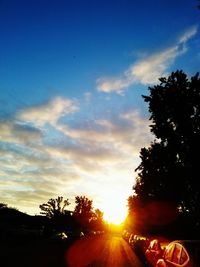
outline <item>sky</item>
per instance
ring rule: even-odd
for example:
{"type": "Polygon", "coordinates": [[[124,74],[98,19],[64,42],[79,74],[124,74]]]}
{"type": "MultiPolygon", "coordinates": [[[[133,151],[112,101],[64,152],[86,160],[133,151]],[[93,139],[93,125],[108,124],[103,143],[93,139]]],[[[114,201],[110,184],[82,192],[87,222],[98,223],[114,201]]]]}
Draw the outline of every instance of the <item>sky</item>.
{"type": "Polygon", "coordinates": [[[196,9],[199,1],[191,0],[81,0],[0,0],[0,197],[0,201],[29,214],[40,214],[39,204],[45,203],[51,198],[62,196],[72,202],[68,209],[73,209],[75,196],[83,195],[93,200],[93,206],[107,212],[126,210],[128,196],[134,193],[132,188],[137,174],[135,170],[140,163],[140,151],[142,147],[148,147],[155,137],[150,133],[149,120],[150,114],[142,96],[150,94],[148,88],[159,83],[159,78],[167,75],[180,68],[190,77],[200,70],[200,10],[196,9]]]}

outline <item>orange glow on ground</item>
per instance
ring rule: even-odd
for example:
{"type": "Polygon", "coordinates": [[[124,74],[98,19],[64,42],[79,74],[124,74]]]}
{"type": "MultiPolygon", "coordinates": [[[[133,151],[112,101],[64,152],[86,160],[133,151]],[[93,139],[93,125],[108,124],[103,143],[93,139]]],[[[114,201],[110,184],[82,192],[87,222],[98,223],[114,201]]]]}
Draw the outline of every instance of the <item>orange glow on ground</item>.
{"type": "Polygon", "coordinates": [[[138,259],[131,248],[125,240],[118,236],[104,234],[99,236],[93,236],[85,237],[74,242],[71,246],[66,252],[65,256],[66,262],[66,266],[71,267],[76,267],[97,266],[125,266],[136,267],[134,266],[140,267],[142,266],[138,259]]]}

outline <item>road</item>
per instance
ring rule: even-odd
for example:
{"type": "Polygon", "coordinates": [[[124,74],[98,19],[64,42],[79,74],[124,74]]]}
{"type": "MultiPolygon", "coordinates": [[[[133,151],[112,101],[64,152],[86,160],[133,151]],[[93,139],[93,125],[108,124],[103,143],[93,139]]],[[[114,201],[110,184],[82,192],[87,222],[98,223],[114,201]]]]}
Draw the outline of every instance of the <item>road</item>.
{"type": "Polygon", "coordinates": [[[138,267],[144,267],[144,266],[125,240],[119,236],[109,235],[98,235],[100,236],[85,237],[77,241],[70,247],[66,253],[65,258],[66,266],[71,267],[127,267],[131,266],[138,267]]]}

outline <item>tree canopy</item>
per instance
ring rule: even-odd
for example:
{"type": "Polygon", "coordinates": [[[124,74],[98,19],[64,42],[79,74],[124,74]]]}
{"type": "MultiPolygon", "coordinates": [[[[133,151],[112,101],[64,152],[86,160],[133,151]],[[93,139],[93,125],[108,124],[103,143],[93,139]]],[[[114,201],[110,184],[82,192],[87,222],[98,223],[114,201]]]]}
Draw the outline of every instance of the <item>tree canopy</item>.
{"type": "Polygon", "coordinates": [[[84,225],[88,225],[93,216],[93,205],[92,207],[93,201],[84,196],[76,196],[75,199],[75,205],[76,203],[73,214],[74,216],[80,224],[84,225]]]}
{"type": "Polygon", "coordinates": [[[68,199],[64,200],[63,197],[58,196],[56,199],[51,198],[51,199],[48,200],[48,202],[43,204],[39,206],[42,211],[40,212],[43,216],[44,215],[49,218],[54,218],[65,214],[66,210],[65,211],[66,206],[68,206],[70,204],[68,199]]]}
{"type": "Polygon", "coordinates": [[[0,203],[0,209],[7,208],[8,207],[7,204],[3,203],[0,203]]]}
{"type": "Polygon", "coordinates": [[[163,77],[159,78],[160,84],[148,88],[150,92],[149,96],[143,96],[144,101],[148,103],[149,107],[151,125],[150,126],[151,132],[155,135],[155,139],[148,148],[142,148],[140,152],[141,163],[136,170],[137,174],[136,182],[133,188],[137,196],[142,202],[157,201],[166,201],[173,202],[181,212],[189,213],[195,220],[196,224],[200,223],[200,211],[199,204],[200,198],[199,181],[199,167],[200,161],[198,156],[200,149],[200,79],[198,73],[190,78],[181,70],[178,70],[167,77],[163,77]]]}
{"type": "Polygon", "coordinates": [[[93,201],[84,196],[75,196],[75,206],[73,211],[68,210],[64,209],[70,204],[68,199],[64,200],[64,197],[58,197],[55,199],[51,198],[48,202],[43,204],[39,206],[41,210],[41,214],[46,216],[49,220],[47,221],[46,228],[46,232],[48,233],[54,230],[76,230],[80,229],[85,230],[100,230],[104,229],[103,213],[99,209],[93,210],[93,201]]]}

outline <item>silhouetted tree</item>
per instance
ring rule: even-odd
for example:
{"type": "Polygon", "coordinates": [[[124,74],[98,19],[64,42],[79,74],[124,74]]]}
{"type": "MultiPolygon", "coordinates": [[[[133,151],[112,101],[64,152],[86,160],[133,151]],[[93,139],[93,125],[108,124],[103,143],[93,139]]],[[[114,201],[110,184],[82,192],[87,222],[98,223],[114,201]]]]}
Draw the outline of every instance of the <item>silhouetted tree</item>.
{"type": "Polygon", "coordinates": [[[169,78],[164,77],[160,78],[160,84],[149,88],[150,92],[150,96],[143,96],[144,100],[149,104],[150,119],[152,123],[150,126],[151,132],[155,135],[156,139],[151,143],[149,148],[142,148],[140,153],[141,163],[136,170],[139,173],[136,179],[136,183],[133,188],[137,196],[142,202],[159,201],[165,201],[172,202],[181,212],[190,214],[196,225],[200,225],[200,209],[199,204],[200,200],[199,179],[199,169],[200,161],[198,156],[200,149],[200,81],[198,73],[189,79],[184,72],[179,70],[170,74],[169,78]]]}
{"type": "Polygon", "coordinates": [[[104,213],[99,209],[95,209],[94,216],[95,219],[101,221],[103,220],[103,217],[104,213]]]}
{"type": "Polygon", "coordinates": [[[0,203],[0,209],[5,208],[9,207],[8,206],[8,205],[4,203],[0,203]]]}
{"type": "Polygon", "coordinates": [[[136,194],[139,195],[140,199],[144,201],[154,201],[171,200],[184,208],[185,208],[182,202],[180,202],[184,197],[184,193],[186,189],[186,185],[183,181],[183,175],[185,175],[181,164],[177,159],[176,152],[173,147],[165,146],[163,143],[153,142],[149,148],[142,148],[140,153],[140,157],[142,161],[138,168],[135,170],[139,172],[136,180],[136,184],[134,187],[136,194]],[[170,192],[177,192],[174,194],[170,194],[170,192]]]}
{"type": "Polygon", "coordinates": [[[72,228],[73,221],[72,214],[70,211],[65,209],[70,204],[68,199],[64,200],[63,197],[58,196],[55,200],[52,198],[48,200],[48,202],[43,204],[39,206],[42,211],[40,212],[41,214],[46,216],[48,220],[46,221],[44,230],[44,234],[48,236],[49,235],[50,235],[55,231],[62,231],[67,230],[72,228]]]}
{"type": "Polygon", "coordinates": [[[68,199],[64,200],[63,197],[57,196],[59,197],[55,199],[51,198],[48,202],[43,204],[39,206],[42,211],[41,210],[40,214],[44,215],[49,218],[57,217],[65,214],[67,211],[65,210],[66,206],[70,205],[69,201],[68,199]]]}
{"type": "Polygon", "coordinates": [[[83,196],[76,196],[75,199],[75,205],[76,203],[73,214],[76,219],[81,225],[86,227],[89,226],[90,220],[92,219],[93,213],[93,205],[92,207],[93,201],[88,199],[87,197],[83,196]]]}
{"type": "Polygon", "coordinates": [[[103,217],[104,213],[99,209],[95,209],[95,210],[92,214],[92,216],[90,220],[90,228],[94,230],[103,230],[105,227],[105,225],[103,217]]]}

